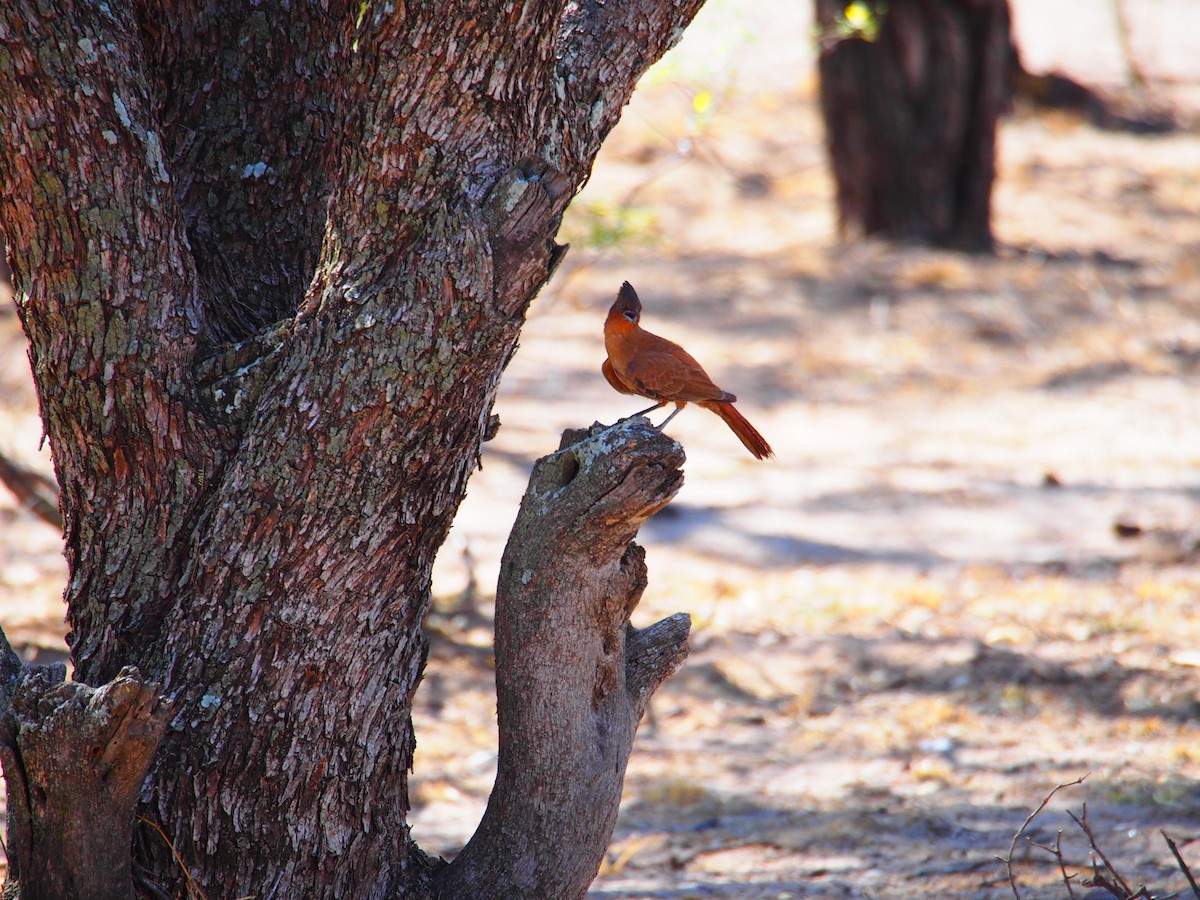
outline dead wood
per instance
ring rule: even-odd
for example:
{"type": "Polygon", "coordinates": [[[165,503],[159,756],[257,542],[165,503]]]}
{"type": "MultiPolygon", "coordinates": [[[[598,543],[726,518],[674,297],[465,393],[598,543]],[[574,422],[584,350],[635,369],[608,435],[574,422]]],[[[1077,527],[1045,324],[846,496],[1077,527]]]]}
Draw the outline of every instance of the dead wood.
{"type": "Polygon", "coordinates": [[[47,523],[61,531],[63,524],[59,510],[57,485],[37,473],[14,462],[4,454],[0,452],[0,480],[13,494],[21,505],[32,512],[47,523]]]}
{"type": "Polygon", "coordinates": [[[0,704],[0,755],[8,788],[9,883],[18,883],[22,900],[128,900],[133,897],[131,844],[137,797],[165,729],[166,707],[160,700],[157,685],[144,683],[136,668],[127,668],[113,681],[99,688],[65,680],[65,666],[23,666],[0,632],[0,704]]]}
{"type": "Polygon", "coordinates": [[[615,824],[624,775],[635,731],[650,695],[686,658],[690,617],[679,613],[639,631],[628,623],[647,583],[644,551],[631,540],[643,522],[668,503],[682,485],[683,452],[677,443],[638,419],[607,428],[598,427],[536,464],[503,557],[496,607],[496,647],[499,735],[498,775],[485,815],[475,835],[441,877],[441,898],[582,897],[596,874],[615,824]]]}

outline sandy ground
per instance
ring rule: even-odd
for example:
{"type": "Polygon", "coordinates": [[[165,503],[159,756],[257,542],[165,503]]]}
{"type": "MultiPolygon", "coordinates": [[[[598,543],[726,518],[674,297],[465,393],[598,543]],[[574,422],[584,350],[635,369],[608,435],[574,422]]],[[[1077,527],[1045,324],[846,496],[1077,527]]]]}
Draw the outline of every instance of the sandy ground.
{"type": "MultiPolygon", "coordinates": [[[[1090,773],[1084,784],[1059,793],[1032,828],[1041,843],[1063,828],[1064,856],[1073,868],[1088,862],[1088,841],[1064,813],[1084,805],[1095,839],[1126,878],[1160,892],[1187,888],[1158,831],[1165,828],[1200,871],[1200,700],[1197,601],[1200,596],[1200,137],[1188,131],[1150,138],[1097,130],[1068,115],[1018,112],[1002,126],[995,219],[1000,251],[987,258],[837,241],[813,91],[807,5],[715,2],[676,56],[648,77],[563,227],[573,251],[536,304],[496,409],[504,425],[486,453],[436,570],[432,660],[418,699],[413,834],[428,851],[452,855],[478,823],[496,767],[488,605],[502,547],[534,459],[556,448],[561,429],[615,420],[637,408],[600,378],[602,318],[621,280],[632,280],[645,301],[644,326],[686,345],[776,447],[777,460],[756,463],[711,414],[689,409],[668,428],[689,454],[681,496],[642,530],[652,580],[635,623],[684,609],[694,619],[693,657],[655,699],[630,763],[623,813],[594,898],[1011,897],[1000,856],[1027,815],[1056,784],[1090,773]]],[[[0,495],[0,621],[28,656],[61,654],[61,559],[54,533],[0,495]]],[[[1062,65],[1109,85],[1125,79],[1110,24],[1085,3],[1056,7],[1082,38],[1064,44],[1060,28],[1036,30],[1026,2],[1016,6],[1026,61],[1062,65]]],[[[0,311],[0,447],[48,472],[15,315],[0,311]]],[[[1188,94],[1186,28],[1155,34],[1142,24],[1136,38],[1180,98],[1188,94]]],[[[1051,855],[1019,843],[1021,896],[1067,897],[1051,855]]],[[[1154,9],[1176,19],[1195,12],[1175,3],[1154,9]]]]}

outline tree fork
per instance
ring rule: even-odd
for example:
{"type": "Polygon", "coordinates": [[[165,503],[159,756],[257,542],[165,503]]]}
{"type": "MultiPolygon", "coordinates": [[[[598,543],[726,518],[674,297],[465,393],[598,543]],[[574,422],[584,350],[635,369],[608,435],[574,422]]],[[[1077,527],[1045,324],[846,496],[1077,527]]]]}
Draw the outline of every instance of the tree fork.
{"type": "Polygon", "coordinates": [[[647,583],[643,549],[631,541],[643,522],[669,502],[682,485],[683,451],[677,443],[638,419],[612,427],[564,433],[563,448],[537,462],[502,559],[496,606],[496,656],[499,739],[498,775],[480,826],[463,851],[439,876],[438,897],[478,900],[520,897],[582,898],[596,874],[615,825],[625,771],[638,722],[651,695],[686,659],[690,617],[679,613],[639,631],[628,623],[647,583]]]}

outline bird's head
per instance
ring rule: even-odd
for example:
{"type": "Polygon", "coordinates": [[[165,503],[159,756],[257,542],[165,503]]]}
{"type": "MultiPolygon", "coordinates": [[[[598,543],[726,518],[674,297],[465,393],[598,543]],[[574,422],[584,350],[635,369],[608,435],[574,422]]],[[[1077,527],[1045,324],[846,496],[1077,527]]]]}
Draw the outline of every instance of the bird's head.
{"type": "Polygon", "coordinates": [[[632,285],[627,281],[622,284],[616,300],[610,309],[608,316],[608,320],[625,319],[631,326],[639,323],[642,305],[632,285]]]}

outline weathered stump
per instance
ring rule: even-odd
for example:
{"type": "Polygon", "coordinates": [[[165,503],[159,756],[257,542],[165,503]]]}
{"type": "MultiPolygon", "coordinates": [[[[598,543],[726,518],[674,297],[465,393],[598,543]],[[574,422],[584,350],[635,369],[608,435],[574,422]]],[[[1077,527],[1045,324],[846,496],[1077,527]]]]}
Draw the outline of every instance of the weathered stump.
{"type": "Polygon", "coordinates": [[[647,583],[643,549],[631,541],[644,521],[668,503],[682,485],[683,449],[640,418],[611,427],[564,435],[563,449],[537,462],[503,557],[496,603],[496,647],[499,741],[498,775],[477,833],[441,876],[439,897],[478,900],[524,897],[582,898],[598,871],[616,820],[625,770],[637,725],[651,695],[686,658],[690,617],[679,613],[639,631],[628,623],[647,583]]]}
{"type": "Polygon", "coordinates": [[[0,696],[0,756],[8,789],[9,884],[18,883],[21,900],[131,900],[133,894],[131,845],[138,795],[165,729],[166,707],[160,700],[157,685],[144,683],[136,668],[126,668],[111,682],[99,688],[65,680],[65,666],[23,666],[1,634],[0,673],[4,676],[0,696]]]}

